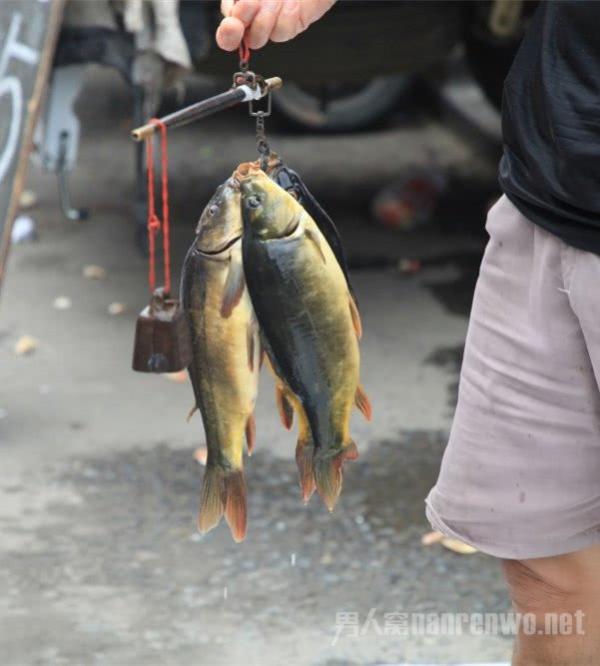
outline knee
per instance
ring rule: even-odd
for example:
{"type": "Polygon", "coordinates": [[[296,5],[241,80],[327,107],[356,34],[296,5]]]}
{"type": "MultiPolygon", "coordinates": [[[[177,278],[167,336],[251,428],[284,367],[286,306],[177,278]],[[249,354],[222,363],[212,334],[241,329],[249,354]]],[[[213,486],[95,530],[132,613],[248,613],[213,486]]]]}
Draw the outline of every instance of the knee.
{"type": "Polygon", "coordinates": [[[522,613],[529,613],[537,615],[552,612],[559,612],[578,607],[583,591],[577,581],[570,576],[567,570],[549,571],[544,567],[536,566],[535,561],[504,560],[503,565],[504,574],[508,585],[510,596],[516,611],[522,613]]]}

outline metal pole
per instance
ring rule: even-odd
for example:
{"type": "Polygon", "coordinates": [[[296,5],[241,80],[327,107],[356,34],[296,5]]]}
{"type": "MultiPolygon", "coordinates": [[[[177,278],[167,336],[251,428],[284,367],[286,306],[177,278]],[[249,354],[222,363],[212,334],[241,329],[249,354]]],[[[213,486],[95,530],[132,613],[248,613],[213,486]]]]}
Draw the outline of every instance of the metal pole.
{"type": "MultiPolygon", "coordinates": [[[[167,115],[160,119],[168,128],[180,127],[194,121],[238,104],[248,99],[247,94],[247,86],[239,86],[218,95],[196,103],[175,112],[167,115]]],[[[152,135],[158,128],[152,122],[132,130],[131,135],[135,141],[141,141],[152,135]]],[[[282,80],[278,77],[273,77],[265,80],[259,96],[264,97],[270,92],[282,86],[282,80]]]]}

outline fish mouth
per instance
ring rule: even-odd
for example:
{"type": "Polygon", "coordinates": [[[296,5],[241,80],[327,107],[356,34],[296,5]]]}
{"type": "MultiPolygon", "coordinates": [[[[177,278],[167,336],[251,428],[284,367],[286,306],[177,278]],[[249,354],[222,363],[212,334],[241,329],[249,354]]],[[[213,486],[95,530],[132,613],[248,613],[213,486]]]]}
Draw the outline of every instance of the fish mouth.
{"type": "Polygon", "coordinates": [[[238,181],[238,183],[245,179],[262,172],[257,162],[247,162],[239,165],[237,169],[234,172],[232,177],[238,181]]]}
{"type": "Polygon", "coordinates": [[[197,251],[201,254],[209,256],[213,256],[221,254],[231,248],[237,241],[241,239],[242,235],[239,234],[224,242],[220,247],[216,249],[206,250],[199,247],[198,246],[197,251]]]}

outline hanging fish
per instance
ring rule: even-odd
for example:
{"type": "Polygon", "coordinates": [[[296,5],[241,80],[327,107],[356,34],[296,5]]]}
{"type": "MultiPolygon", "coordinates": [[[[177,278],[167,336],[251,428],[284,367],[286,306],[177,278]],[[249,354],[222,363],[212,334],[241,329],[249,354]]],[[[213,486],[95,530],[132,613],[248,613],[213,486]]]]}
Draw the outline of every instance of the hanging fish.
{"type": "Polygon", "coordinates": [[[311,193],[297,172],[286,165],[276,153],[271,153],[267,171],[267,175],[286,191],[295,197],[316,223],[325,238],[329,244],[344,274],[351,293],[356,303],[356,298],[351,284],[345,251],[337,227],[331,218],[311,193]]]}
{"type": "Polygon", "coordinates": [[[247,520],[246,489],[243,471],[244,438],[250,453],[254,447],[255,435],[254,409],[257,392],[260,348],[257,325],[244,279],[241,247],[242,225],[239,182],[232,178],[219,187],[202,214],[196,232],[196,237],[186,256],[181,279],[181,301],[191,330],[193,357],[189,370],[197,407],[201,413],[205,431],[208,453],[200,504],[198,527],[204,533],[215,527],[224,514],[235,542],[245,538],[247,520]]]}
{"type": "Polygon", "coordinates": [[[244,267],[248,287],[267,351],[277,377],[280,412],[289,420],[295,409],[300,415],[300,434],[297,452],[303,495],[307,499],[315,486],[330,511],[334,508],[342,487],[342,464],[345,459],[356,459],[358,452],[348,430],[352,408],[355,403],[368,419],[371,415],[371,406],[359,382],[360,355],[358,341],[361,331],[360,318],[345,277],[333,251],[315,222],[297,200],[270,179],[252,163],[239,166],[236,176],[241,182],[244,231],[242,244],[244,267]]]}

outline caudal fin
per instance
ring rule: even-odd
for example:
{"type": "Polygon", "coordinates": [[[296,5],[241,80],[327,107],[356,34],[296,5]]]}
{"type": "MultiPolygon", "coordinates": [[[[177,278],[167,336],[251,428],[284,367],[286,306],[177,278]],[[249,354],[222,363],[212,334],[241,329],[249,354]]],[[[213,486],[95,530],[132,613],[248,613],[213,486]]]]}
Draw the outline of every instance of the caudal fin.
{"type": "Polygon", "coordinates": [[[313,469],[314,445],[309,424],[304,409],[298,400],[296,406],[298,421],[298,437],[295,456],[299,474],[299,479],[303,502],[307,504],[316,488],[313,469]]]}
{"type": "Polygon", "coordinates": [[[314,458],[313,464],[314,476],[317,491],[330,512],[333,511],[341,493],[343,478],[343,472],[342,468],[344,460],[354,460],[358,458],[358,451],[354,442],[350,441],[339,453],[332,457],[322,457],[317,454],[314,458]]]}
{"type": "Polygon", "coordinates": [[[205,469],[202,489],[198,519],[198,528],[201,533],[205,533],[217,526],[224,512],[225,505],[223,473],[218,467],[210,466],[205,469]]]}
{"type": "Polygon", "coordinates": [[[201,533],[206,533],[218,525],[223,514],[229,526],[234,540],[238,543],[245,538],[247,520],[246,489],[243,471],[227,472],[218,467],[210,466],[205,469],[198,520],[198,528],[201,533]]]}
{"type": "Polygon", "coordinates": [[[296,459],[299,475],[299,479],[302,495],[303,502],[307,504],[316,488],[313,467],[313,455],[314,449],[311,442],[308,443],[299,439],[296,449],[296,459]]]}
{"type": "Polygon", "coordinates": [[[225,477],[225,493],[227,497],[225,504],[225,517],[234,541],[238,543],[246,538],[246,524],[247,520],[246,497],[246,482],[244,478],[244,472],[240,471],[229,474],[225,477]]]}

